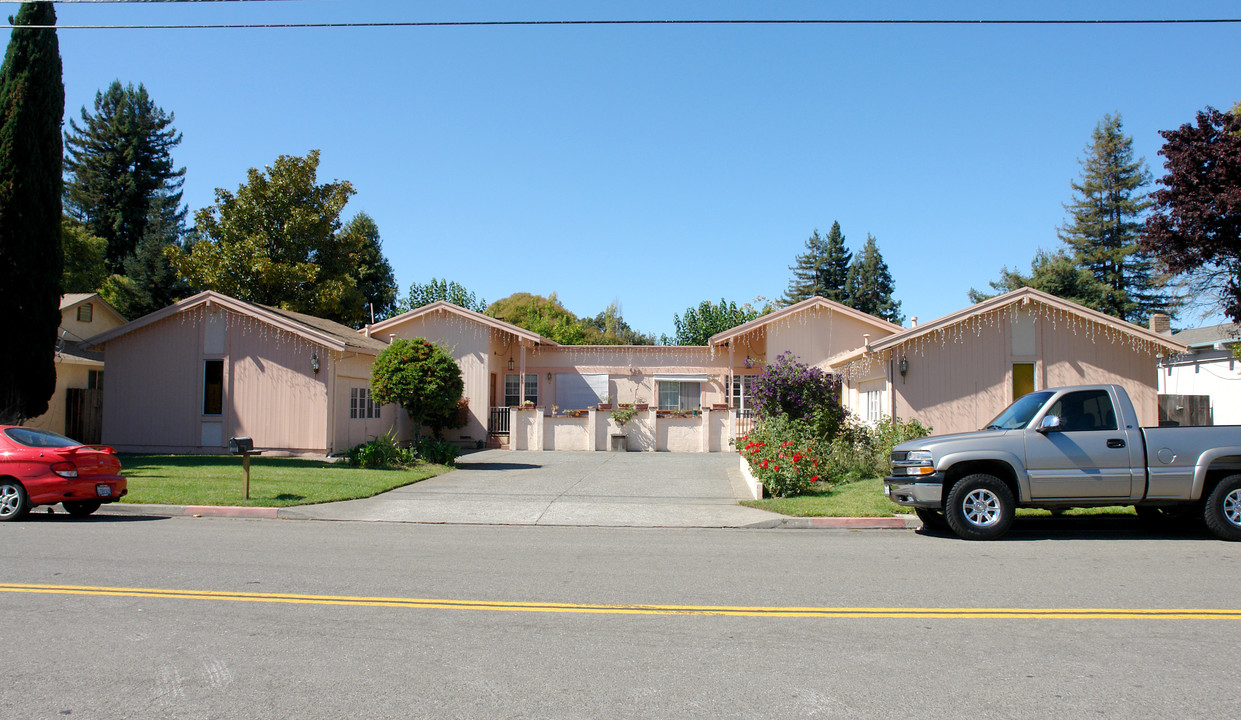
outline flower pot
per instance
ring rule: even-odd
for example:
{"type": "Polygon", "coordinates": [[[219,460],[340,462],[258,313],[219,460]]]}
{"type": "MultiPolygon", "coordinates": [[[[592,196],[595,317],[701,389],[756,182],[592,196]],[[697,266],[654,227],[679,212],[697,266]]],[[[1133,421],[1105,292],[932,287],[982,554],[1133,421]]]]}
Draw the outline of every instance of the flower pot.
{"type": "Polygon", "coordinates": [[[601,411],[608,411],[612,409],[611,403],[598,403],[597,409],[601,411]]]}
{"type": "Polygon", "coordinates": [[[638,411],[647,411],[649,406],[648,404],[644,403],[635,404],[635,409],[638,411]]]}

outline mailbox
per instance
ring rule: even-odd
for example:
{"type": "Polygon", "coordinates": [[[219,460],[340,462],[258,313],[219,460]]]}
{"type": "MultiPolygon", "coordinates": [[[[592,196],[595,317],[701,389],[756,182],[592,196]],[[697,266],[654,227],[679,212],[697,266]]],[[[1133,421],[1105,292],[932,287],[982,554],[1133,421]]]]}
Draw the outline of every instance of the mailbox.
{"type": "Polygon", "coordinates": [[[233,454],[243,454],[252,453],[254,449],[254,444],[252,438],[248,437],[234,437],[229,439],[229,451],[233,454]]]}

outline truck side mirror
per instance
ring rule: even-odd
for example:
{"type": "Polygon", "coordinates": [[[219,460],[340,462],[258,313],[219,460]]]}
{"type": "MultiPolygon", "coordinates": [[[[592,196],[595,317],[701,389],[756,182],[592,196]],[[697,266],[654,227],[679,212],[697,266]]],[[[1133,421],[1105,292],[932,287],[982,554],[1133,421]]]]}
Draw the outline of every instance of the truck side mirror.
{"type": "Polygon", "coordinates": [[[1049,415],[1044,416],[1037,431],[1044,434],[1055,431],[1061,431],[1062,427],[1061,418],[1056,415],[1049,415]]]}

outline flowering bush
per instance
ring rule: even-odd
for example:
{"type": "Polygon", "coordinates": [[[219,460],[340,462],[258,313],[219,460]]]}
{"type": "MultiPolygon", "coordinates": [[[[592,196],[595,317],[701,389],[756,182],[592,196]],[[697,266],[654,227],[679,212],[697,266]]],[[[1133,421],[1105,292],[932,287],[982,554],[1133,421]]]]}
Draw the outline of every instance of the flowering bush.
{"type": "Polygon", "coordinates": [[[751,471],[763,485],[769,496],[782,497],[806,492],[813,484],[826,481],[827,474],[821,451],[827,444],[814,433],[814,424],[804,420],[792,419],[786,414],[761,419],[750,433],[739,442],[739,450],[749,463],[751,471]]]}
{"type": "Polygon", "coordinates": [[[816,367],[800,363],[792,353],[786,351],[770,362],[754,380],[752,394],[759,417],[773,417],[784,413],[794,419],[803,419],[815,416],[822,434],[834,436],[846,413],[840,402],[841,383],[839,378],[816,367]]]}

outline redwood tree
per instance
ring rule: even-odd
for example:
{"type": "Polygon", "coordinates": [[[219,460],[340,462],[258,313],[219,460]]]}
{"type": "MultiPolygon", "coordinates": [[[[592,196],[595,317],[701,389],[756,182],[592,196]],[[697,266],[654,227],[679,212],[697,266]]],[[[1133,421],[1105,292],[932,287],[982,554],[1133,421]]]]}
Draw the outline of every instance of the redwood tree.
{"type": "Polygon", "coordinates": [[[1218,298],[1219,307],[1234,321],[1241,322],[1241,117],[1209,107],[1197,114],[1196,125],[1186,124],[1175,130],[1160,132],[1166,141],[1159,153],[1164,156],[1167,173],[1160,181],[1163,187],[1153,192],[1154,212],[1147,220],[1142,245],[1175,272],[1189,274],[1203,281],[1203,286],[1218,298]]]}
{"type": "Polygon", "coordinates": [[[0,423],[13,423],[45,413],[56,382],[54,355],[60,318],[59,305],[63,259],[61,242],[62,142],[60,124],[64,108],[64,93],[54,10],[52,2],[28,2],[19,8],[0,73],[0,311],[5,321],[5,351],[0,353],[0,423]],[[22,26],[44,26],[41,30],[22,26]]]}

